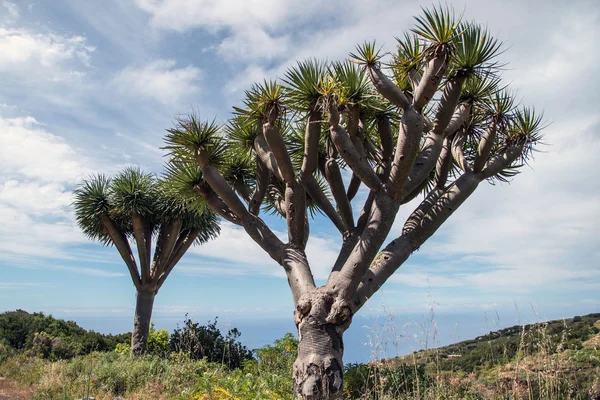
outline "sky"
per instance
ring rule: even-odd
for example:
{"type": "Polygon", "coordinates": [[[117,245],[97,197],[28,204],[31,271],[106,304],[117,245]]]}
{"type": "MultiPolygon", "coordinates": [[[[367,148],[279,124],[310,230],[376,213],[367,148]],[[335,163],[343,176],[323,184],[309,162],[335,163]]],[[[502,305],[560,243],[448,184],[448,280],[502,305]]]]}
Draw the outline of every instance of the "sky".
{"type": "MultiPolygon", "coordinates": [[[[44,312],[90,323],[132,316],[136,293],[116,249],[90,242],[75,225],[71,205],[73,189],[85,178],[96,171],[111,174],[128,165],[138,165],[148,172],[160,173],[165,162],[161,140],[178,116],[196,110],[204,118],[225,121],[253,82],[281,77],[289,66],[308,57],[342,61],[362,41],[375,39],[387,50],[393,50],[395,38],[411,27],[422,6],[432,6],[428,1],[206,0],[0,0],[0,311],[18,309],[44,312]]],[[[600,174],[597,161],[600,150],[599,69],[600,5],[595,1],[453,1],[452,6],[463,18],[485,24],[505,45],[500,60],[509,64],[502,76],[523,103],[545,112],[545,142],[529,167],[508,184],[483,184],[421,249],[409,259],[359,313],[366,320],[374,315],[462,315],[465,321],[481,321],[501,315],[505,325],[514,325],[515,319],[534,321],[600,311],[600,174]]],[[[155,320],[181,320],[186,312],[201,318],[216,316],[241,320],[287,320],[292,331],[292,299],[283,271],[240,228],[224,223],[220,238],[191,250],[172,273],[155,300],[155,320]]],[[[317,217],[312,226],[307,253],[316,279],[323,282],[337,255],[341,238],[329,221],[317,217]]],[[[401,208],[389,238],[396,237],[415,202],[401,208]]],[[[285,224],[273,217],[265,219],[276,232],[284,233],[285,224]]]]}

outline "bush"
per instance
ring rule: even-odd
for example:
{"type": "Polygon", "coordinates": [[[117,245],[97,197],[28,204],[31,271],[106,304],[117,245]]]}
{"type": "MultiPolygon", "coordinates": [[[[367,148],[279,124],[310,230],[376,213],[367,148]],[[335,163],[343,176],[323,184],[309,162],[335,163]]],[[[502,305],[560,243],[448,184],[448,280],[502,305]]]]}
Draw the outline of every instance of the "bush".
{"type": "Polygon", "coordinates": [[[168,355],[169,347],[169,333],[164,329],[162,329],[157,331],[154,326],[154,323],[152,323],[150,328],[147,345],[147,353],[162,356],[168,355]]]}
{"type": "Polygon", "coordinates": [[[236,328],[230,329],[224,337],[217,327],[217,318],[213,321],[204,326],[195,323],[186,316],[183,327],[175,329],[169,340],[169,349],[173,352],[181,352],[186,354],[192,359],[200,359],[205,358],[210,362],[215,362],[224,364],[230,369],[241,368],[244,362],[253,358],[251,351],[241,344],[238,340],[241,334],[236,328]]]}
{"type": "Polygon", "coordinates": [[[130,342],[130,333],[119,335],[103,335],[99,333],[86,330],[78,326],[75,322],[56,319],[51,316],[47,316],[42,313],[31,313],[21,310],[17,310],[0,314],[0,339],[12,348],[18,351],[28,350],[45,358],[67,359],[79,354],[88,354],[94,351],[109,351],[114,349],[117,343],[130,342]]]}

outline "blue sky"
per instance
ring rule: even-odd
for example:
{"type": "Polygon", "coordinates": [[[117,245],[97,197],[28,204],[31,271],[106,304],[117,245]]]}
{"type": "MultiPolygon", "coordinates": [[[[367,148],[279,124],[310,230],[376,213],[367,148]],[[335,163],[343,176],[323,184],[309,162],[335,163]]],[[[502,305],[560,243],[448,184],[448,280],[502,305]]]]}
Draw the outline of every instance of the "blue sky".
{"type": "MultiPolygon", "coordinates": [[[[71,0],[0,0],[0,311],[18,308],[64,316],[131,316],[136,294],[116,250],[89,242],[75,226],[70,205],[72,188],[91,172],[112,172],[132,163],[159,174],[164,160],[160,147],[165,129],[171,127],[176,116],[197,109],[203,117],[225,121],[233,104],[239,104],[244,89],[257,80],[278,77],[297,60],[314,57],[336,60],[345,58],[358,42],[374,39],[391,50],[396,36],[412,26],[412,17],[431,2],[374,0],[368,1],[264,0],[260,1],[122,0],[89,1],[71,0]]],[[[511,184],[482,185],[461,209],[408,261],[360,313],[364,316],[381,311],[420,313],[433,306],[438,312],[476,315],[520,309],[535,309],[536,318],[567,316],[600,310],[600,216],[598,156],[600,152],[600,125],[597,39],[600,35],[600,8],[596,1],[553,2],[489,1],[456,1],[453,8],[470,18],[486,24],[507,46],[500,60],[510,63],[503,76],[524,102],[544,110],[548,122],[546,146],[511,184]]],[[[224,223],[221,237],[186,254],[157,297],[154,316],[181,318],[185,314],[291,319],[292,303],[283,271],[240,229],[224,223]]],[[[325,279],[341,240],[329,222],[318,218],[313,225],[307,253],[317,280],[325,279]]],[[[401,209],[391,235],[397,235],[414,202],[401,209]]],[[[283,222],[268,218],[275,231],[284,232],[283,222]]]]}

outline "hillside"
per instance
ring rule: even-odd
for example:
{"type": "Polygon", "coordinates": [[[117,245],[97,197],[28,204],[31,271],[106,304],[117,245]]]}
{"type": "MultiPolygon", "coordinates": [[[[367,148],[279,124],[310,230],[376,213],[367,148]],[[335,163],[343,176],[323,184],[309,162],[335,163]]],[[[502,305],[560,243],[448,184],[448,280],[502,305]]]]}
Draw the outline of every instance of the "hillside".
{"type": "MultiPolygon", "coordinates": [[[[213,322],[204,327],[188,321],[171,336],[170,340],[145,357],[132,359],[109,346],[121,348],[128,335],[104,336],[83,330],[75,324],[43,315],[16,311],[0,315],[0,357],[0,398],[13,400],[52,399],[65,400],[89,396],[110,400],[118,396],[127,399],[159,399],[292,399],[291,367],[296,355],[297,341],[291,334],[237,360],[235,364],[224,363],[224,353],[196,354],[181,346],[181,339],[191,330],[196,337],[213,337],[211,347],[234,344],[240,333],[221,335],[213,322]],[[58,342],[58,349],[70,348],[68,352],[57,352],[55,346],[58,342]]],[[[416,400],[450,399],[491,400],[511,398],[600,400],[600,313],[577,317],[503,329],[469,340],[438,348],[419,351],[409,355],[366,364],[348,364],[345,373],[345,393],[347,399],[416,400]]],[[[160,343],[160,331],[153,331],[157,336],[155,342],[160,343]]]]}
{"type": "Polygon", "coordinates": [[[417,351],[410,355],[389,359],[382,362],[389,365],[408,364],[425,364],[436,361],[441,370],[451,371],[456,370],[467,372],[472,372],[480,368],[504,364],[512,360],[519,354],[533,355],[538,353],[553,354],[567,350],[580,350],[586,341],[591,345],[597,344],[600,331],[600,313],[594,313],[584,316],[578,316],[564,320],[555,320],[542,323],[515,326],[490,332],[476,338],[437,348],[417,351]]]}

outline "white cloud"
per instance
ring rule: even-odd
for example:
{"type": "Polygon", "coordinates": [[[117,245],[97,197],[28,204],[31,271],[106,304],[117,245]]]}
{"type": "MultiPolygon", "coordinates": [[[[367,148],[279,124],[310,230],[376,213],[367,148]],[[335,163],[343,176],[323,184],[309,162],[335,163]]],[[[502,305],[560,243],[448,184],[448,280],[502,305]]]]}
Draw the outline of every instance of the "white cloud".
{"type": "Polygon", "coordinates": [[[217,47],[218,52],[225,60],[237,62],[256,59],[269,60],[285,54],[289,51],[291,44],[289,36],[273,37],[266,32],[260,29],[252,29],[248,28],[236,33],[236,34],[225,38],[217,47]]]}
{"type": "Polygon", "coordinates": [[[62,80],[74,77],[81,76],[82,72],[77,70],[78,66],[89,66],[91,53],[96,49],[88,45],[84,37],[75,35],[71,36],[60,35],[51,32],[45,33],[32,32],[26,29],[15,29],[0,26],[0,71],[23,75],[36,79],[62,80]],[[65,64],[73,64],[73,68],[64,68],[65,64]]]}
{"type": "Polygon", "coordinates": [[[26,178],[38,179],[42,182],[74,183],[90,173],[89,161],[61,137],[47,132],[32,116],[12,118],[0,118],[0,170],[5,171],[3,178],[10,178],[16,175],[26,178]]]}
{"type": "Polygon", "coordinates": [[[175,68],[176,62],[172,60],[161,59],[149,63],[143,66],[131,66],[126,68],[119,73],[113,82],[121,93],[132,96],[141,95],[145,96],[164,104],[171,104],[178,101],[183,98],[197,93],[199,88],[198,83],[201,77],[201,70],[195,67],[191,66],[180,68],[175,68]]]}
{"type": "Polygon", "coordinates": [[[151,15],[151,24],[156,27],[181,31],[195,27],[205,27],[211,31],[244,25],[264,25],[271,26],[276,24],[286,13],[286,7],[277,0],[237,0],[224,2],[216,0],[189,1],[185,0],[135,0],[136,4],[151,15]]]}
{"type": "Polygon", "coordinates": [[[0,258],[13,260],[14,264],[27,263],[33,258],[74,258],[67,249],[69,245],[86,242],[84,236],[74,224],[71,218],[69,208],[71,201],[71,186],[92,172],[92,162],[61,137],[46,131],[44,126],[30,116],[13,118],[0,118],[0,170],[5,171],[0,179],[0,258]]]}
{"type": "Polygon", "coordinates": [[[14,180],[10,180],[0,184],[0,202],[9,206],[35,214],[61,214],[65,213],[72,200],[70,191],[66,191],[65,186],[58,183],[21,182],[14,180]]]}
{"type": "MultiPolygon", "coordinates": [[[[503,184],[492,186],[483,183],[472,196],[417,253],[419,268],[423,268],[423,259],[428,260],[430,272],[458,279],[484,292],[526,292],[534,290],[562,291],[567,290],[597,290],[600,286],[597,238],[600,234],[600,205],[598,198],[596,156],[600,148],[598,133],[600,116],[574,117],[575,121],[564,120],[547,128],[546,142],[552,143],[532,162],[533,170],[527,167],[509,185],[503,184]]],[[[410,258],[400,271],[410,271],[416,267],[410,258]]],[[[394,229],[397,234],[404,220],[397,220],[394,229]]]]}
{"type": "MultiPolygon", "coordinates": [[[[189,257],[184,259],[185,264],[178,270],[190,274],[214,275],[219,273],[223,275],[241,275],[252,274],[271,275],[285,277],[285,273],[282,267],[272,260],[262,248],[251,239],[243,229],[225,221],[221,226],[221,233],[218,238],[200,246],[196,246],[189,250],[191,254],[203,256],[203,258],[189,257]],[[206,261],[205,257],[210,257],[210,261],[206,261]]],[[[307,245],[306,253],[315,279],[326,279],[337,257],[337,250],[339,246],[339,240],[312,234],[307,245]]],[[[287,242],[287,233],[274,231],[282,241],[287,242]]]]}

